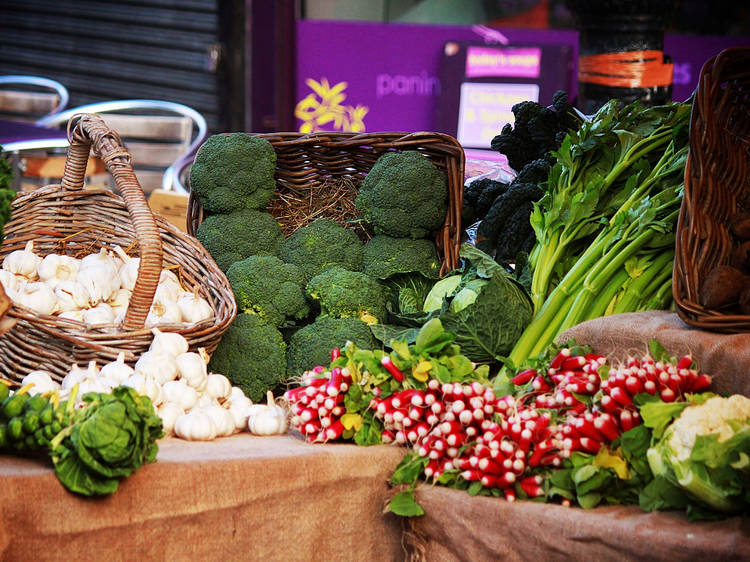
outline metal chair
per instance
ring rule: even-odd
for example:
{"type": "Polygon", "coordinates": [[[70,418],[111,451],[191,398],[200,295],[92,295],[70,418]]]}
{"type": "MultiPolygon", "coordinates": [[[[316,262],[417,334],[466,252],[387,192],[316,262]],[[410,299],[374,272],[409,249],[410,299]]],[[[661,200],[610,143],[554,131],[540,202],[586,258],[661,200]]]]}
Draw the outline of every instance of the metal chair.
{"type": "Polygon", "coordinates": [[[0,77],[0,117],[8,119],[35,122],[41,119],[63,111],[67,106],[69,99],[68,90],[60,83],[54,80],[38,76],[18,75],[5,75],[0,77]]]}
{"type": "Polygon", "coordinates": [[[188,194],[181,183],[175,182],[175,165],[186,158],[190,160],[205,139],[208,131],[205,118],[197,111],[182,104],[159,100],[134,99],[99,102],[72,108],[40,120],[38,124],[49,127],[64,127],[72,116],[81,113],[99,113],[109,127],[119,134],[132,157],[137,178],[146,194],[158,189],[188,194]]]}

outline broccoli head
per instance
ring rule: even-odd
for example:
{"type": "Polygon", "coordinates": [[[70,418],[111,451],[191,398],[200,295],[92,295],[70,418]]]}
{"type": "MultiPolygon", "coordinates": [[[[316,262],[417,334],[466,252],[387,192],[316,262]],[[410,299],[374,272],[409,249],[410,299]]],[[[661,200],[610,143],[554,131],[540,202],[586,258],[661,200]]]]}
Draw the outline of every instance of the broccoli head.
{"type": "Polygon", "coordinates": [[[234,294],[238,308],[244,312],[257,315],[270,324],[278,328],[305,317],[311,312],[304,292],[305,282],[302,272],[296,265],[284,263],[275,256],[263,256],[255,255],[233,263],[228,269],[226,273],[234,294]]]}
{"type": "Polygon", "coordinates": [[[448,192],[445,174],[438,169],[428,158],[416,151],[405,151],[400,153],[390,152],[380,156],[375,164],[365,178],[354,203],[367,222],[371,224],[376,233],[399,237],[424,238],[444,224],[447,211],[448,192]]]}
{"type": "Polygon", "coordinates": [[[331,363],[331,349],[343,347],[350,340],[362,349],[371,349],[380,348],[379,344],[372,334],[367,324],[355,318],[334,318],[327,316],[319,316],[315,322],[296,331],[290,338],[287,351],[287,373],[289,377],[299,376],[305,371],[319,365],[327,366],[331,363]]]}
{"type": "Polygon", "coordinates": [[[380,234],[375,236],[364,245],[363,256],[363,272],[378,279],[386,279],[398,274],[417,272],[429,278],[439,278],[440,264],[434,243],[426,239],[396,238],[380,234]]]}
{"type": "Polygon", "coordinates": [[[351,271],[362,271],[362,244],[356,233],[344,227],[332,220],[321,218],[295,231],[281,246],[279,256],[284,262],[295,264],[302,270],[306,282],[318,274],[334,266],[338,266],[351,271]]]}
{"type": "Polygon", "coordinates": [[[276,154],[272,145],[265,139],[245,133],[216,134],[208,138],[197,154],[190,173],[191,188],[201,203],[204,209],[210,213],[228,213],[242,208],[264,209],[272,198],[275,187],[274,175],[276,163],[276,154]]]}
{"type": "Polygon", "coordinates": [[[385,322],[386,316],[386,293],[383,286],[375,279],[361,272],[352,272],[339,267],[333,267],[315,276],[307,285],[306,289],[308,295],[319,303],[321,312],[325,315],[337,318],[357,318],[369,324],[385,322]]]}
{"type": "Polygon", "coordinates": [[[211,255],[222,271],[226,272],[233,263],[253,255],[277,255],[284,238],[279,224],[269,213],[252,209],[242,209],[229,214],[209,215],[199,226],[196,233],[196,237],[211,255]]]}
{"type": "Polygon", "coordinates": [[[254,402],[262,401],[268,390],[272,390],[284,381],[286,376],[286,345],[280,332],[273,326],[265,322],[258,315],[248,314],[238,314],[233,322],[223,335],[217,348],[212,355],[208,366],[210,371],[225,374],[234,385],[239,387],[254,402]]]}

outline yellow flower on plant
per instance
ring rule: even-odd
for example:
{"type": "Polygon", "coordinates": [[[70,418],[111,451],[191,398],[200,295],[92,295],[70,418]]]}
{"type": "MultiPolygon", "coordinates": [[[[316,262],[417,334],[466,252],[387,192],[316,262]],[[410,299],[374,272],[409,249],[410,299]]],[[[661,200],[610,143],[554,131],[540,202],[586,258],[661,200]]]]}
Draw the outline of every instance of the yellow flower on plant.
{"type": "Polygon", "coordinates": [[[420,360],[417,364],[412,367],[412,376],[417,380],[421,382],[426,382],[429,377],[429,373],[432,368],[431,362],[427,360],[420,360]]]}

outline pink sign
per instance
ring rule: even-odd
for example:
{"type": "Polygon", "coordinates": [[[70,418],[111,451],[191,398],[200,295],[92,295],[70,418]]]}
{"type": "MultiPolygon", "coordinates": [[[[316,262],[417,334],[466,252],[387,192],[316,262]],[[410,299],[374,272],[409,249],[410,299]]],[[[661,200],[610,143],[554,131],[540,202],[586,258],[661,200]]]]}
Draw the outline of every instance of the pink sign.
{"type": "Polygon", "coordinates": [[[533,47],[525,48],[510,48],[471,46],[467,48],[466,69],[466,77],[508,77],[535,78],[539,77],[542,52],[540,48],[533,47]]]}

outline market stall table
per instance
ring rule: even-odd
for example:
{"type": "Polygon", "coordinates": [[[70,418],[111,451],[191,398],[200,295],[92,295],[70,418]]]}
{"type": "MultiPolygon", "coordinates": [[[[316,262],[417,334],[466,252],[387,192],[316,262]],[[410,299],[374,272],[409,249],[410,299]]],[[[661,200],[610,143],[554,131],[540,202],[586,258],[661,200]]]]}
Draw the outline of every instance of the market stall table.
{"type": "Polygon", "coordinates": [[[0,557],[4,560],[265,560],[398,560],[404,557],[401,545],[401,522],[393,515],[383,515],[388,478],[402,457],[404,451],[390,446],[362,447],[348,444],[310,445],[294,435],[263,437],[241,434],[208,442],[189,442],[177,439],[161,440],[157,462],[146,466],[124,481],[113,495],[101,498],[85,498],[68,493],[58,481],[49,462],[0,454],[0,482],[3,492],[0,501],[0,557]]]}

